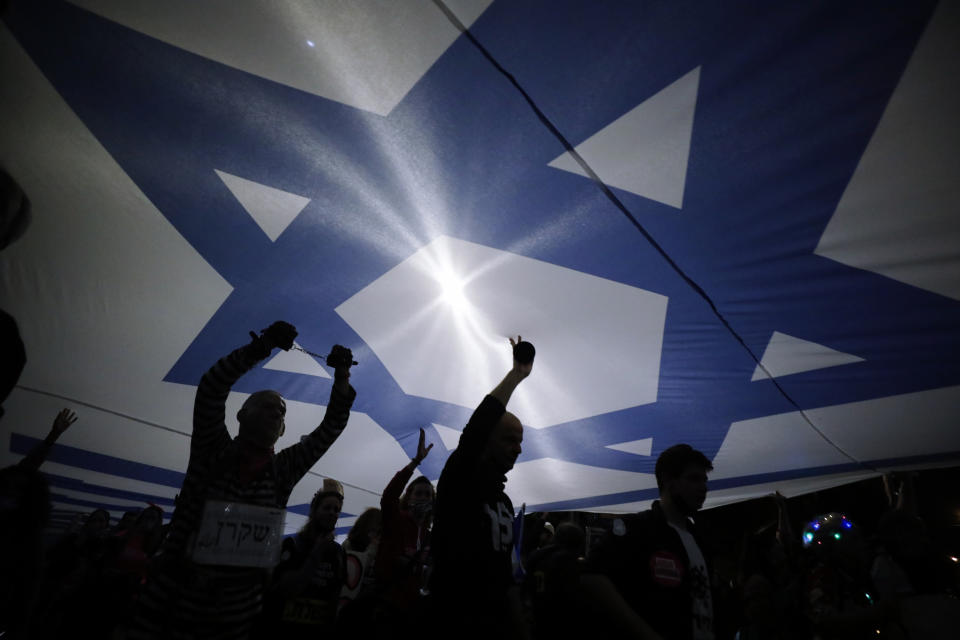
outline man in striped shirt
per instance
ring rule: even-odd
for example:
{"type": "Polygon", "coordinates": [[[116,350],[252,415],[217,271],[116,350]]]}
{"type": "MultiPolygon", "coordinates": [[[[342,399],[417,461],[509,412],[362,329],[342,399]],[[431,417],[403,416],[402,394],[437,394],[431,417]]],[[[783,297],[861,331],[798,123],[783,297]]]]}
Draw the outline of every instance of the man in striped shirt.
{"type": "MultiPolygon", "coordinates": [[[[352,354],[341,346],[333,349],[340,355],[327,410],[320,425],[297,443],[275,454],[272,447],[284,432],[285,401],[276,391],[259,391],[251,395],[238,413],[239,435],[232,439],[225,424],[225,404],[232,384],[278,347],[288,351],[297,333],[293,325],[277,321],[246,345],[219,360],[200,380],[195,401],[189,464],[168,536],[156,559],[156,572],[141,594],[137,616],[129,631],[129,638],[246,638],[262,606],[263,589],[271,568],[255,561],[229,556],[214,560],[200,552],[220,545],[221,533],[247,532],[246,538],[235,538],[249,553],[253,542],[271,527],[282,527],[282,521],[251,527],[241,520],[284,509],[294,487],[344,430],[356,392],[349,383],[352,354]],[[218,507],[216,544],[209,541],[210,519],[218,507]]],[[[262,550],[252,546],[253,554],[271,555],[264,542],[262,550]]]]}

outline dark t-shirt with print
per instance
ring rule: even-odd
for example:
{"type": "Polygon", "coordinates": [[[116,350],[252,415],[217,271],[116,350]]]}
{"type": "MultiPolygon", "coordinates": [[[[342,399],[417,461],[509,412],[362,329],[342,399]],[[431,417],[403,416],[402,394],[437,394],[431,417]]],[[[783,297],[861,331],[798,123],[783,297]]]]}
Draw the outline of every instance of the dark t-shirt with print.
{"type": "Polygon", "coordinates": [[[439,479],[432,546],[435,561],[430,582],[430,590],[439,610],[450,616],[457,616],[495,630],[507,622],[507,590],[512,584],[513,504],[504,492],[505,477],[481,462],[482,453],[497,423],[505,412],[504,405],[491,396],[486,396],[474,413],[464,430],[457,448],[450,456],[439,479]]]}
{"type": "MultiPolygon", "coordinates": [[[[585,570],[589,573],[601,573],[609,577],[627,603],[655,630],[665,638],[684,640],[691,638],[693,631],[693,606],[692,595],[696,589],[709,589],[708,577],[691,571],[690,562],[680,537],[668,524],[658,502],[654,502],[650,510],[622,518],[624,525],[605,535],[589,554],[585,570]]],[[[691,533],[702,551],[704,547],[696,530],[691,525],[691,533]]]]}
{"type": "Polygon", "coordinates": [[[258,637],[315,638],[319,632],[332,632],[336,618],[338,602],[345,575],[345,555],[341,546],[333,540],[326,540],[315,550],[291,537],[284,540],[280,562],[273,573],[274,585],[282,580],[287,573],[301,570],[309,560],[314,565],[308,580],[301,590],[295,593],[281,593],[278,589],[269,590],[266,598],[262,622],[259,631],[269,631],[269,634],[258,633],[258,637]]]}

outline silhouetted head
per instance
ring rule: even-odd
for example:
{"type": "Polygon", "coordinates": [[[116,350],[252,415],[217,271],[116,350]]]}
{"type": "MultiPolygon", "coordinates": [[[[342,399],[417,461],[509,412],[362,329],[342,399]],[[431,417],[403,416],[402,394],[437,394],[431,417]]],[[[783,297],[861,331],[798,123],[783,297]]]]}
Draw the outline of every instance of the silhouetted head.
{"type": "Polygon", "coordinates": [[[101,508],[98,508],[88,514],[84,521],[82,529],[85,533],[94,534],[105,530],[109,527],[110,519],[109,512],[101,508]]]}
{"type": "Polygon", "coordinates": [[[504,474],[512,469],[518,457],[522,452],[523,427],[518,418],[510,412],[505,412],[495,427],[485,448],[483,458],[499,472],[504,474]]]}
{"type": "Polygon", "coordinates": [[[380,509],[374,508],[367,508],[357,519],[347,536],[347,540],[350,545],[350,549],[357,551],[364,551],[372,544],[378,544],[382,533],[382,514],[380,509]]]}
{"type": "Polygon", "coordinates": [[[160,528],[163,523],[163,510],[158,506],[152,504],[139,513],[133,527],[135,529],[142,532],[151,532],[160,528]]]}
{"type": "Polygon", "coordinates": [[[239,423],[239,437],[249,443],[261,448],[267,449],[272,448],[285,431],[285,423],[286,405],[284,399],[278,392],[270,390],[262,390],[254,393],[246,400],[237,415],[239,423]]]}
{"type": "Polygon", "coordinates": [[[343,506],[344,495],[341,483],[331,478],[325,478],[322,489],[315,494],[311,502],[309,519],[320,532],[327,533],[333,531],[343,506]]]}
{"type": "Polygon", "coordinates": [[[559,524],[553,537],[552,543],[578,555],[582,555],[585,550],[585,533],[582,527],[572,522],[564,522],[559,524]]]}
{"type": "Polygon", "coordinates": [[[130,529],[135,523],[139,515],[139,511],[126,511],[121,517],[116,526],[116,531],[122,531],[130,529]]]}
{"type": "Polygon", "coordinates": [[[435,497],[435,490],[430,480],[426,477],[421,475],[414,479],[408,484],[404,493],[400,500],[400,508],[404,510],[410,510],[416,505],[422,505],[432,503],[435,497]]]}
{"type": "Polygon", "coordinates": [[[678,444],[667,449],[658,457],[655,467],[655,475],[662,502],[667,502],[678,508],[681,513],[688,516],[692,515],[702,507],[707,493],[707,472],[713,469],[711,462],[703,453],[694,449],[689,444],[678,444]]]}

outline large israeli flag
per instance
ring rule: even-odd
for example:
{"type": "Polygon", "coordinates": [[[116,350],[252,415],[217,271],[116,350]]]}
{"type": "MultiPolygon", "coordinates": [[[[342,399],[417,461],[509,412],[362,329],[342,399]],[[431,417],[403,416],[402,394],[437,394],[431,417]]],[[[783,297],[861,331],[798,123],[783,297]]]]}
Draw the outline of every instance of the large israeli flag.
{"type": "MultiPolygon", "coordinates": [[[[324,475],[344,483],[348,514],[376,505],[386,481],[415,454],[419,427],[436,443],[421,471],[436,480],[472,409],[510,367],[508,336],[522,335],[538,347],[535,368],[510,405],[525,425],[524,452],[508,479],[507,492],[531,511],[569,509],[622,512],[639,509],[657,495],[652,464],[663,448],[686,441],[714,460],[709,506],[779,490],[789,495],[868,477],[885,468],[956,463],[960,453],[960,124],[960,8],[956,2],[622,2],[446,0],[275,2],[268,0],[13,0],[0,26],[0,161],[34,202],[33,223],[23,238],[0,255],[0,305],[19,320],[29,361],[2,421],[2,463],[14,462],[44,435],[60,406],[72,406],[81,415],[46,464],[59,514],[105,506],[115,514],[151,501],[170,508],[186,467],[193,393],[205,368],[275,319],[294,323],[303,349],[323,354],[334,342],[350,346],[359,362],[351,379],[359,394],[348,430],[294,491],[286,527],[296,531],[324,475]]],[[[285,446],[316,426],[332,381],[321,361],[299,350],[280,354],[243,378],[229,399],[228,416],[255,389],[278,388],[289,400],[285,446]]]]}

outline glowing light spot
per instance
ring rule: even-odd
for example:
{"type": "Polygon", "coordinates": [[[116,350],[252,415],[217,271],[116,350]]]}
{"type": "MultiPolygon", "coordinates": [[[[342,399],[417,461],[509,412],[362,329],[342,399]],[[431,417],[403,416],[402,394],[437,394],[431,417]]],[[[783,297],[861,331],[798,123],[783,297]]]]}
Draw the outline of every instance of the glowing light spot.
{"type": "Polygon", "coordinates": [[[848,529],[852,528],[852,523],[851,523],[848,521],[844,520],[843,525],[844,527],[848,529]]]}
{"type": "Polygon", "coordinates": [[[456,275],[449,271],[443,270],[436,275],[437,279],[441,286],[443,300],[455,310],[461,312],[466,310],[469,304],[464,293],[464,283],[456,275]]]}
{"type": "Polygon", "coordinates": [[[804,534],[804,540],[808,543],[812,542],[814,535],[808,532],[804,534]]]}
{"type": "Polygon", "coordinates": [[[815,522],[812,524],[812,528],[815,530],[819,530],[820,526],[820,524],[819,522],[815,522]]]}
{"type": "Polygon", "coordinates": [[[958,561],[958,557],[954,556],[951,556],[950,558],[953,562],[957,563],[958,561]]]}
{"type": "Polygon", "coordinates": [[[839,533],[834,533],[833,535],[834,539],[838,540],[841,539],[841,534],[839,533]]]}
{"type": "Polygon", "coordinates": [[[309,40],[307,40],[306,43],[308,46],[312,48],[315,47],[315,43],[313,41],[309,40]]]}

